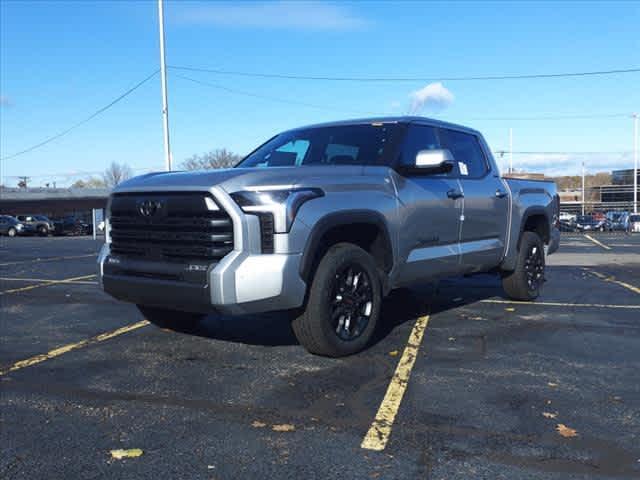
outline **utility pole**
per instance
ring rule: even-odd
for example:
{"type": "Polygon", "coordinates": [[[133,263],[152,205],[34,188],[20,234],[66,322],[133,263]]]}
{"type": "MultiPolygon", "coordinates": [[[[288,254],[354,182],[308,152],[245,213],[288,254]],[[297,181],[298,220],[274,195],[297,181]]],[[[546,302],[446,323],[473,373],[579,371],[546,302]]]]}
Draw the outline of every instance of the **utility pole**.
{"type": "Polygon", "coordinates": [[[168,104],[166,72],[165,53],[164,19],[163,4],[163,0],[158,0],[159,31],[160,43],[160,68],[163,111],[162,109],[163,123],[164,146],[165,168],[168,172],[172,170],[169,134],[168,104]]]}
{"type": "Polygon", "coordinates": [[[509,173],[513,173],[513,130],[511,127],[509,130],[509,173]]]}
{"type": "Polygon", "coordinates": [[[585,214],[585,165],[583,160],[582,165],[582,206],[581,213],[584,217],[585,214]]]}
{"type": "Polygon", "coordinates": [[[638,185],[637,181],[638,177],[638,117],[639,117],[638,113],[633,113],[634,125],[634,159],[633,182],[633,191],[634,213],[638,213],[638,185]]]}

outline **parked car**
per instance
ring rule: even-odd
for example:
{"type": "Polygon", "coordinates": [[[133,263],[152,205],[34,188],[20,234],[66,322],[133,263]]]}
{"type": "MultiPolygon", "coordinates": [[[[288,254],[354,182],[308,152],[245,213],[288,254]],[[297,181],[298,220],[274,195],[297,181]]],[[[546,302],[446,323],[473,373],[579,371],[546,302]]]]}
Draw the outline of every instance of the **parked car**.
{"type": "Polygon", "coordinates": [[[634,232],[640,232],[640,214],[631,214],[629,217],[629,231],[634,232]]]}
{"type": "Polygon", "coordinates": [[[10,237],[13,237],[24,233],[24,226],[19,220],[14,217],[7,215],[0,215],[0,235],[6,235],[10,237]]]}
{"type": "Polygon", "coordinates": [[[609,224],[610,229],[616,231],[627,231],[629,226],[629,212],[608,212],[607,217],[609,224]]]}
{"type": "Polygon", "coordinates": [[[561,232],[575,232],[576,230],[576,226],[575,222],[560,219],[558,227],[561,232]]]}
{"type": "Polygon", "coordinates": [[[610,231],[611,229],[609,222],[606,218],[607,217],[598,219],[591,215],[579,215],[576,220],[576,230],[581,232],[592,231],[610,231]]]}
{"type": "Polygon", "coordinates": [[[554,182],[502,178],[483,136],[475,130],[417,116],[330,123],[296,129],[276,135],[231,169],[185,173],[158,172],[121,182],[109,198],[106,242],[98,258],[100,281],[105,291],[116,298],[137,304],[147,319],[162,325],[188,325],[209,312],[241,314],[279,310],[297,312],[291,326],[301,344],[313,353],[330,356],[353,354],[367,346],[379,321],[382,298],[393,290],[444,276],[489,272],[500,273],[504,290],[510,298],[529,301],[538,297],[545,279],[545,255],[557,251],[560,236],[557,227],[559,200],[554,182]]]}
{"type": "Polygon", "coordinates": [[[559,215],[559,220],[564,222],[571,223],[575,222],[577,216],[574,214],[569,213],[565,212],[561,212],[559,215]]]}
{"type": "Polygon", "coordinates": [[[92,233],[92,228],[90,224],[74,216],[68,216],[53,221],[54,227],[54,235],[87,235],[92,233]]]}
{"type": "Polygon", "coordinates": [[[46,236],[54,231],[54,226],[52,221],[47,217],[43,215],[19,215],[16,217],[24,226],[25,234],[37,234],[42,236],[46,236]]]}

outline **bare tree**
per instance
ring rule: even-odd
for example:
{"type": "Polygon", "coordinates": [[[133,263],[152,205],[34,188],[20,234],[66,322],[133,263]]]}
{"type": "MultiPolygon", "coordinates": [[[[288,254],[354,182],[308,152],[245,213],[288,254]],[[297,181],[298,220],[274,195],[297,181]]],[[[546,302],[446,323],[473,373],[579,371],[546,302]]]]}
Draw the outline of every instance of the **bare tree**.
{"type": "Polygon", "coordinates": [[[132,171],[130,167],[124,163],[120,164],[112,162],[110,166],[106,169],[102,176],[105,185],[110,188],[114,187],[123,181],[128,179],[132,177],[132,171]]]}
{"type": "Polygon", "coordinates": [[[229,168],[235,166],[240,161],[242,157],[223,148],[211,151],[201,155],[194,155],[184,161],[181,165],[182,168],[186,170],[211,169],[229,168]]]}
{"type": "Polygon", "coordinates": [[[74,182],[71,186],[73,188],[106,188],[105,180],[95,177],[90,177],[86,179],[80,179],[74,182]]]}

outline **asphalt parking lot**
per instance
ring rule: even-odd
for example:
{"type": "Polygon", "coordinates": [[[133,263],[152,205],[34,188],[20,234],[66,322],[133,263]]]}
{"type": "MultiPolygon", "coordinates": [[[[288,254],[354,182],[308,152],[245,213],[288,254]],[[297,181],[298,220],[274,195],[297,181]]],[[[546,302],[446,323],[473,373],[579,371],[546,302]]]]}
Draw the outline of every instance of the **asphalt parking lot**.
{"type": "Polygon", "coordinates": [[[448,280],[394,295],[384,304],[383,325],[372,348],[356,356],[336,360],[309,355],[298,345],[283,314],[236,318],[210,316],[193,332],[175,332],[148,325],[134,306],[115,301],[97,289],[94,258],[100,244],[88,238],[0,238],[0,444],[0,478],[30,479],[61,478],[159,478],[234,479],[239,478],[530,479],[639,478],[640,474],[640,235],[600,234],[589,239],[579,234],[563,234],[561,250],[548,258],[548,280],[543,294],[534,305],[505,300],[497,278],[487,275],[448,280]],[[116,459],[109,453],[115,449],[142,449],[139,457],[116,459]]]}

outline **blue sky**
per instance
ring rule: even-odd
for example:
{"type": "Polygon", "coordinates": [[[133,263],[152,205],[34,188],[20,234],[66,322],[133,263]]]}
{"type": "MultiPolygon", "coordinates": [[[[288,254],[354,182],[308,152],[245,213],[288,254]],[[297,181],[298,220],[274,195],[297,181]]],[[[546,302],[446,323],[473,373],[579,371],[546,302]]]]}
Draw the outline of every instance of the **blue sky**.
{"type": "MultiPolygon", "coordinates": [[[[607,70],[640,66],[640,2],[432,3],[409,2],[273,3],[166,2],[167,64],[237,71],[332,76],[424,77],[425,81],[376,83],[281,80],[169,70],[169,93],[172,148],[175,165],[191,155],[222,147],[244,154],[278,131],[303,124],[375,114],[404,114],[412,107],[411,94],[444,77],[607,70]],[[243,92],[316,105],[324,108],[281,103],[193,83],[176,74],[243,92]]],[[[155,1],[40,2],[3,0],[0,4],[0,150],[3,158],[61,131],[100,108],[158,68],[157,6],[155,1]]],[[[419,113],[472,126],[482,131],[493,149],[508,149],[508,130],[513,127],[515,151],[576,152],[619,152],[632,150],[632,119],[625,117],[536,121],[495,119],[552,115],[604,115],[640,111],[640,73],[624,75],[552,79],[476,81],[445,81],[430,90],[440,94],[440,103],[428,103],[419,113]]],[[[2,162],[6,185],[16,184],[16,175],[31,175],[34,187],[55,180],[62,184],[74,177],[49,174],[101,171],[112,161],[125,162],[135,169],[157,169],[163,167],[160,83],[157,76],[113,108],[65,136],[27,154],[2,162]]],[[[600,155],[514,155],[516,167],[551,173],[578,172],[584,159],[590,172],[631,165],[633,156],[613,153],[600,155]]]]}

